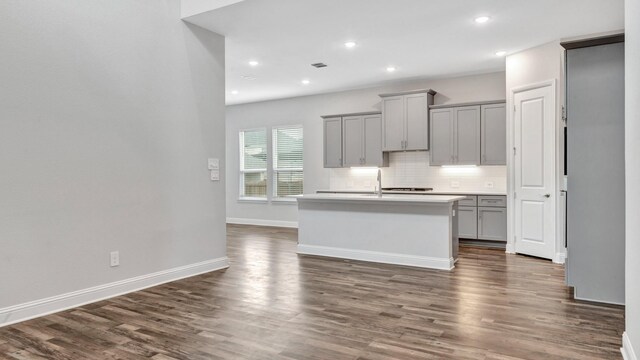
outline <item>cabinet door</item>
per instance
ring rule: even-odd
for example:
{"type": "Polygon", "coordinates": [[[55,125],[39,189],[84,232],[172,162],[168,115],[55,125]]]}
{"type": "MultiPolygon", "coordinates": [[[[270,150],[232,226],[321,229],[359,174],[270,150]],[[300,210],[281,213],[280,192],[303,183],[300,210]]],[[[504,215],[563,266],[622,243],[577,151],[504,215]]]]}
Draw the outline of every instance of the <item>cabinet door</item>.
{"type": "Polygon", "coordinates": [[[324,168],[337,168],[342,167],[342,119],[338,117],[336,118],[328,118],[324,119],[324,139],[323,143],[324,149],[324,168]]]}
{"type": "Polygon", "coordinates": [[[453,109],[441,109],[431,110],[430,119],[430,146],[431,148],[429,152],[430,160],[430,165],[434,166],[439,165],[448,165],[453,163],[452,129],[453,117],[453,109]]]}
{"type": "Polygon", "coordinates": [[[405,138],[406,142],[405,147],[406,150],[428,150],[429,141],[428,106],[428,101],[426,92],[421,94],[404,95],[405,115],[406,120],[405,131],[405,138]]]}
{"type": "Polygon", "coordinates": [[[454,155],[455,163],[461,165],[480,165],[480,106],[468,106],[462,107],[454,108],[455,125],[454,132],[454,155]]]}
{"type": "Polygon", "coordinates": [[[376,166],[380,167],[384,165],[382,145],[382,117],[379,115],[363,116],[364,138],[364,165],[369,166],[376,166]]]}
{"type": "Polygon", "coordinates": [[[394,151],[403,150],[403,144],[405,139],[404,134],[404,111],[403,96],[393,96],[382,98],[383,137],[383,151],[394,151]]]}
{"type": "Polygon", "coordinates": [[[503,241],[507,241],[507,217],[506,208],[478,207],[478,239],[488,240],[503,241]]]}
{"type": "Polygon", "coordinates": [[[343,123],[343,166],[347,167],[354,166],[363,166],[363,149],[364,145],[363,140],[363,116],[355,116],[353,117],[345,117],[342,119],[343,123]]]}
{"type": "Polygon", "coordinates": [[[481,165],[506,165],[506,108],[505,104],[496,104],[492,105],[483,105],[481,108],[481,165]]]}
{"type": "Polygon", "coordinates": [[[458,206],[458,237],[468,239],[478,239],[478,229],[477,224],[478,219],[477,212],[477,207],[458,206]]]}

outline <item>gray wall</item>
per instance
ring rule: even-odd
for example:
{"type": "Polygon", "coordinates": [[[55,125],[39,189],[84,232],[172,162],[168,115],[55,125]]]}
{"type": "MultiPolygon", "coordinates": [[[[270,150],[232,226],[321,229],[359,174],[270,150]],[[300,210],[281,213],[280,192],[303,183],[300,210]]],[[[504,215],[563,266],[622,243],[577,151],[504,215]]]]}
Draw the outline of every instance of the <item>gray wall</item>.
{"type": "Polygon", "coordinates": [[[3,0],[0,4],[0,84],[0,308],[175,267],[225,256],[225,201],[224,182],[211,183],[206,166],[208,157],[224,158],[224,38],[180,21],[180,0],[64,0],[3,0]],[[109,268],[109,251],[120,250],[121,267],[109,268]]]}
{"type": "Polygon", "coordinates": [[[625,129],[626,137],[625,141],[626,183],[626,293],[626,329],[627,341],[623,346],[635,349],[636,356],[640,356],[640,282],[638,278],[640,271],[640,262],[638,258],[640,254],[640,221],[640,189],[638,185],[640,181],[640,136],[640,61],[640,20],[637,16],[640,12],[640,0],[626,0],[625,5],[625,94],[625,129]]]}
{"type": "Polygon", "coordinates": [[[567,284],[576,288],[574,294],[577,299],[624,304],[625,213],[624,142],[624,43],[612,44],[567,50],[566,54],[567,122],[567,160],[568,178],[567,213],[567,251],[569,256],[566,268],[567,284]],[[604,188],[608,191],[593,191],[604,188]]]}
{"type": "Polygon", "coordinates": [[[401,82],[384,86],[348,91],[231,106],[227,106],[227,161],[228,165],[227,178],[227,218],[233,218],[259,220],[270,222],[297,222],[297,208],[294,203],[260,203],[239,201],[239,139],[238,132],[243,129],[256,128],[290,124],[304,124],[304,182],[305,192],[314,192],[319,189],[328,189],[330,170],[323,168],[322,145],[323,136],[321,115],[380,110],[380,98],[377,94],[424,88],[432,88],[438,92],[435,98],[436,104],[505,99],[505,72],[494,73],[453,78],[401,82]]]}

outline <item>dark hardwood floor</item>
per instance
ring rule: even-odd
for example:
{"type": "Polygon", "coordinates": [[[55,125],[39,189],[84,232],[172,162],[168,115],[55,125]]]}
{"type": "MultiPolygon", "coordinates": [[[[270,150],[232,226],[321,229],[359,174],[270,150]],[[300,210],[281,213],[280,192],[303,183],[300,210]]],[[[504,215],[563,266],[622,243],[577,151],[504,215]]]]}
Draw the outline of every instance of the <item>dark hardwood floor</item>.
{"type": "Polygon", "coordinates": [[[624,308],[573,301],[564,283],[564,268],[545,260],[505,254],[502,250],[463,247],[455,270],[450,272],[295,255],[296,230],[245,226],[228,226],[230,268],[178,281],[25,322],[0,329],[0,359],[403,359],[620,359],[619,350],[624,323],[624,308]]]}

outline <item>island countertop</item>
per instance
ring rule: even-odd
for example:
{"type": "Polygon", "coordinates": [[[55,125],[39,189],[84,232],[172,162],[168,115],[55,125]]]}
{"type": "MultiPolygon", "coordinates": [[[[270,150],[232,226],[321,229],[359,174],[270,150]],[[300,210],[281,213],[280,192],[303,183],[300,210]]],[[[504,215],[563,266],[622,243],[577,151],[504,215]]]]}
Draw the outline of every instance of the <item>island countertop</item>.
{"type": "Polygon", "coordinates": [[[450,203],[464,199],[466,196],[448,195],[410,195],[384,194],[379,198],[376,194],[357,194],[335,193],[313,193],[294,196],[299,201],[337,201],[360,202],[391,203],[450,203]]]}

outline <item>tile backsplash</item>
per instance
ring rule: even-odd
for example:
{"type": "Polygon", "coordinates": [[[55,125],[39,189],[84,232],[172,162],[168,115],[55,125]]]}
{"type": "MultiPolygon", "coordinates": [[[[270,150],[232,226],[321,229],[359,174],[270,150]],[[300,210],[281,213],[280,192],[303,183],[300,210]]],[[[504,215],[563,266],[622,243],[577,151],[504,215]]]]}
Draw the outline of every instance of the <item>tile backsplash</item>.
{"type": "MultiPolygon", "coordinates": [[[[506,192],[507,173],[506,166],[449,167],[429,166],[429,153],[424,151],[416,152],[390,152],[390,166],[382,168],[382,181],[383,187],[432,187],[436,191],[471,191],[506,192]]],[[[374,188],[377,184],[377,170],[368,168],[345,168],[343,169],[331,169],[329,182],[331,190],[360,190],[364,189],[369,190],[374,188]]]]}

